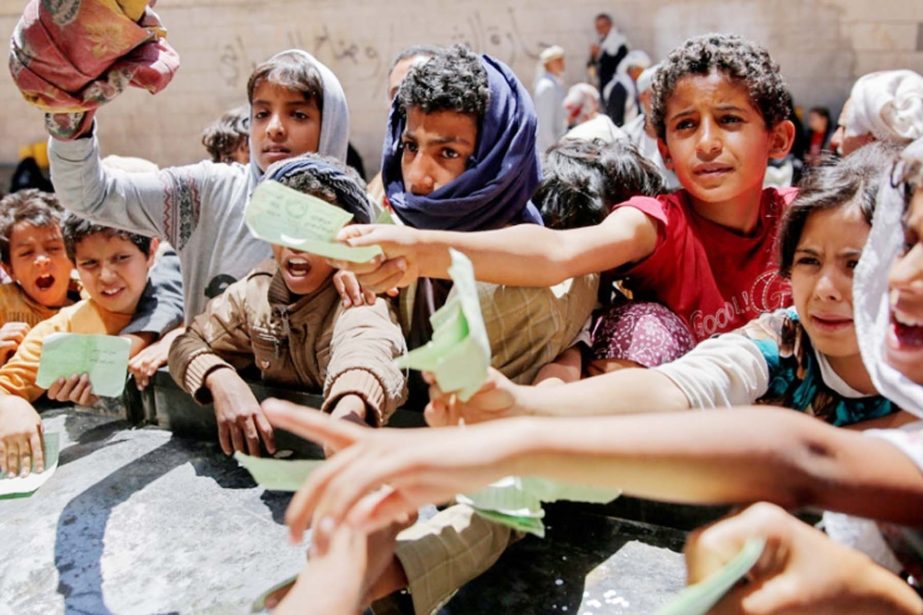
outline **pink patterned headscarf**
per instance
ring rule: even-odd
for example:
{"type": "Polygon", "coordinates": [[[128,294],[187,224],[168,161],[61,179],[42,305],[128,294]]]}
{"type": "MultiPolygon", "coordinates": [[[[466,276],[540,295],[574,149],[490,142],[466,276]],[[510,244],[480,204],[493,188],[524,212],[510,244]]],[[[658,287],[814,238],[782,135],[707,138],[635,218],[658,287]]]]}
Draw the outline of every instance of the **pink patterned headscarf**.
{"type": "Polygon", "coordinates": [[[116,2],[101,0],[65,0],[53,3],[30,0],[12,35],[9,65],[14,80],[26,100],[46,112],[46,128],[57,139],[73,139],[89,127],[96,109],[115,98],[130,84],[155,93],[167,86],[179,66],[178,53],[164,41],[166,32],[157,16],[144,0],[120,0],[116,2]]]}

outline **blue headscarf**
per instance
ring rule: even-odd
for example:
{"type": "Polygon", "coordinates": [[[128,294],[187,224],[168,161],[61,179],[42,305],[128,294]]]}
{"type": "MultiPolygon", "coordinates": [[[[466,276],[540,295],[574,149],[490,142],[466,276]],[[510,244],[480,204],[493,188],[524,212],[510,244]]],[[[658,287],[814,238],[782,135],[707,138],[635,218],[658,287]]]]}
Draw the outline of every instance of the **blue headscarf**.
{"type": "Polygon", "coordinates": [[[503,63],[487,55],[481,55],[481,62],[486,71],[490,93],[489,106],[479,124],[477,148],[468,161],[468,169],[457,178],[426,196],[416,195],[405,189],[401,171],[401,136],[406,126],[406,116],[396,99],[392,105],[385,141],[382,168],[382,178],[390,204],[402,221],[417,229],[471,231],[496,229],[510,224],[527,223],[542,224],[540,213],[529,199],[537,187],[540,179],[540,164],[536,149],[536,116],[531,98],[511,70],[503,63]]]}
{"type": "Polygon", "coordinates": [[[260,181],[273,180],[281,182],[295,189],[299,189],[297,177],[308,175],[335,193],[338,206],[354,216],[353,221],[362,224],[370,223],[372,207],[367,195],[356,178],[350,176],[349,171],[336,160],[315,154],[304,154],[272,163],[260,181]]]}

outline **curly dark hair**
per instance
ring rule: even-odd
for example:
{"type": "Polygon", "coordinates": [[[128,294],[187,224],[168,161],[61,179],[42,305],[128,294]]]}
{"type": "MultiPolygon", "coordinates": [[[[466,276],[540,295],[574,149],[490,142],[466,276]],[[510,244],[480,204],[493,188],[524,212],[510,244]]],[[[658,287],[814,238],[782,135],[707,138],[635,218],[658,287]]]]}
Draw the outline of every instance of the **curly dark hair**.
{"type": "Polygon", "coordinates": [[[878,193],[882,181],[889,181],[888,171],[899,156],[900,149],[892,144],[877,142],[866,145],[844,158],[828,157],[811,169],[810,173],[800,183],[798,196],[786,210],[780,222],[776,243],[780,276],[790,278],[796,250],[809,216],[818,211],[852,204],[858,208],[867,224],[871,227],[878,193]]]}
{"type": "Polygon", "coordinates": [[[708,75],[718,70],[731,80],[745,85],[753,104],[760,112],[768,130],[787,118],[793,101],[777,65],[766,49],[753,42],[732,34],[712,33],[688,39],[683,45],[673,50],[662,63],[654,78],[652,99],[651,120],[660,138],[665,140],[666,128],[666,105],[680,79],[688,75],[708,75]]]}
{"type": "Polygon", "coordinates": [[[397,95],[401,109],[405,111],[411,107],[416,107],[427,113],[446,110],[473,114],[479,118],[486,112],[489,102],[489,88],[487,74],[478,55],[460,44],[447,48],[439,49],[429,60],[412,68],[402,83],[397,95]]]}
{"type": "Polygon", "coordinates": [[[0,199],[0,258],[4,264],[9,265],[11,261],[10,250],[10,237],[15,224],[24,223],[35,227],[60,226],[64,213],[55,194],[38,190],[34,188],[30,188],[14,192],[0,199]]]}
{"type": "Polygon", "coordinates": [[[633,144],[622,139],[609,144],[599,140],[588,141],[566,138],[548,149],[543,166],[543,181],[531,199],[540,210],[546,226],[556,229],[565,229],[596,225],[607,216],[612,205],[623,202],[636,195],[655,196],[663,191],[663,179],[655,165],[641,155],[633,144]]]}
{"type": "Polygon", "coordinates": [[[102,234],[107,237],[119,237],[127,240],[134,244],[144,255],[149,256],[151,252],[152,239],[150,237],[107,226],[97,224],[71,213],[66,213],[62,225],[62,232],[66,249],[68,256],[72,261],[76,262],[75,254],[76,246],[82,241],[91,235],[102,234]]]}
{"type": "Polygon", "coordinates": [[[249,137],[249,110],[245,105],[226,112],[217,120],[203,131],[202,142],[214,162],[230,163],[234,161],[233,155],[249,137]]]}

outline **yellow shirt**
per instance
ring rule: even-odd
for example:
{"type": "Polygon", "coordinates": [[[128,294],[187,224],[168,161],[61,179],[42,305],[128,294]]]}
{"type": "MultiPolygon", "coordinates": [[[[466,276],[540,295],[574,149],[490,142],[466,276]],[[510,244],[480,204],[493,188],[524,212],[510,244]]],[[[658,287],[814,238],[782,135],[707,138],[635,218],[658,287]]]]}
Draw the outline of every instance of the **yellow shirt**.
{"type": "Polygon", "coordinates": [[[118,314],[106,311],[89,298],[70,306],[63,308],[51,317],[36,324],[29,332],[12,358],[0,368],[0,395],[5,394],[21,396],[31,402],[43,395],[44,389],[35,385],[44,339],[54,333],[75,333],[116,335],[130,323],[133,315],[118,314]]]}
{"type": "MultiPolygon", "coordinates": [[[[44,306],[29,297],[17,283],[8,283],[0,284],[0,325],[12,322],[23,322],[32,327],[56,314],[60,308],[52,308],[44,306]]],[[[73,283],[68,293],[69,304],[72,304],[79,294],[81,298],[85,299],[89,297],[80,290],[79,284],[73,283]]]]}
{"type": "Polygon", "coordinates": [[[18,284],[12,283],[0,284],[0,324],[11,322],[23,322],[32,327],[54,315],[59,310],[41,305],[28,297],[18,284]]]}

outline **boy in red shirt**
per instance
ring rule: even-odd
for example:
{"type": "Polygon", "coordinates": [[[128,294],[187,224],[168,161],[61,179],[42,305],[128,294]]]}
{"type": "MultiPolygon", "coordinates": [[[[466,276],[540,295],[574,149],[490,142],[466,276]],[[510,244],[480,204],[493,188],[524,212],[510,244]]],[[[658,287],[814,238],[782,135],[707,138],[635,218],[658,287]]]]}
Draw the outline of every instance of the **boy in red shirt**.
{"type": "MultiPolygon", "coordinates": [[[[762,189],[768,159],[787,155],[796,131],[788,116],[791,99],[777,67],[766,50],[735,35],[711,34],[688,40],[665,59],[655,78],[652,116],[663,158],[684,188],[660,197],[638,197],[614,206],[606,220],[596,226],[556,232],[536,225],[520,225],[491,231],[462,233],[420,230],[397,226],[352,226],[342,234],[352,246],[380,244],[386,256],[361,265],[337,263],[356,272],[363,286],[379,292],[413,282],[419,276],[447,278],[449,246],[461,250],[471,258],[478,280],[520,286],[549,286],[576,275],[613,270],[626,278],[636,298],[658,301],[669,309],[652,317],[666,326],[687,326],[696,341],[738,327],[764,311],[790,304],[787,286],[775,273],[771,248],[781,211],[794,197],[794,190],[762,189]]],[[[615,331],[610,344],[597,345],[596,359],[618,363],[642,363],[633,352],[639,337],[629,330],[615,331]],[[627,347],[611,351],[619,336],[630,338],[627,347]]],[[[632,314],[638,303],[615,307],[605,318],[623,320],[630,329],[650,314],[632,314]]]]}

